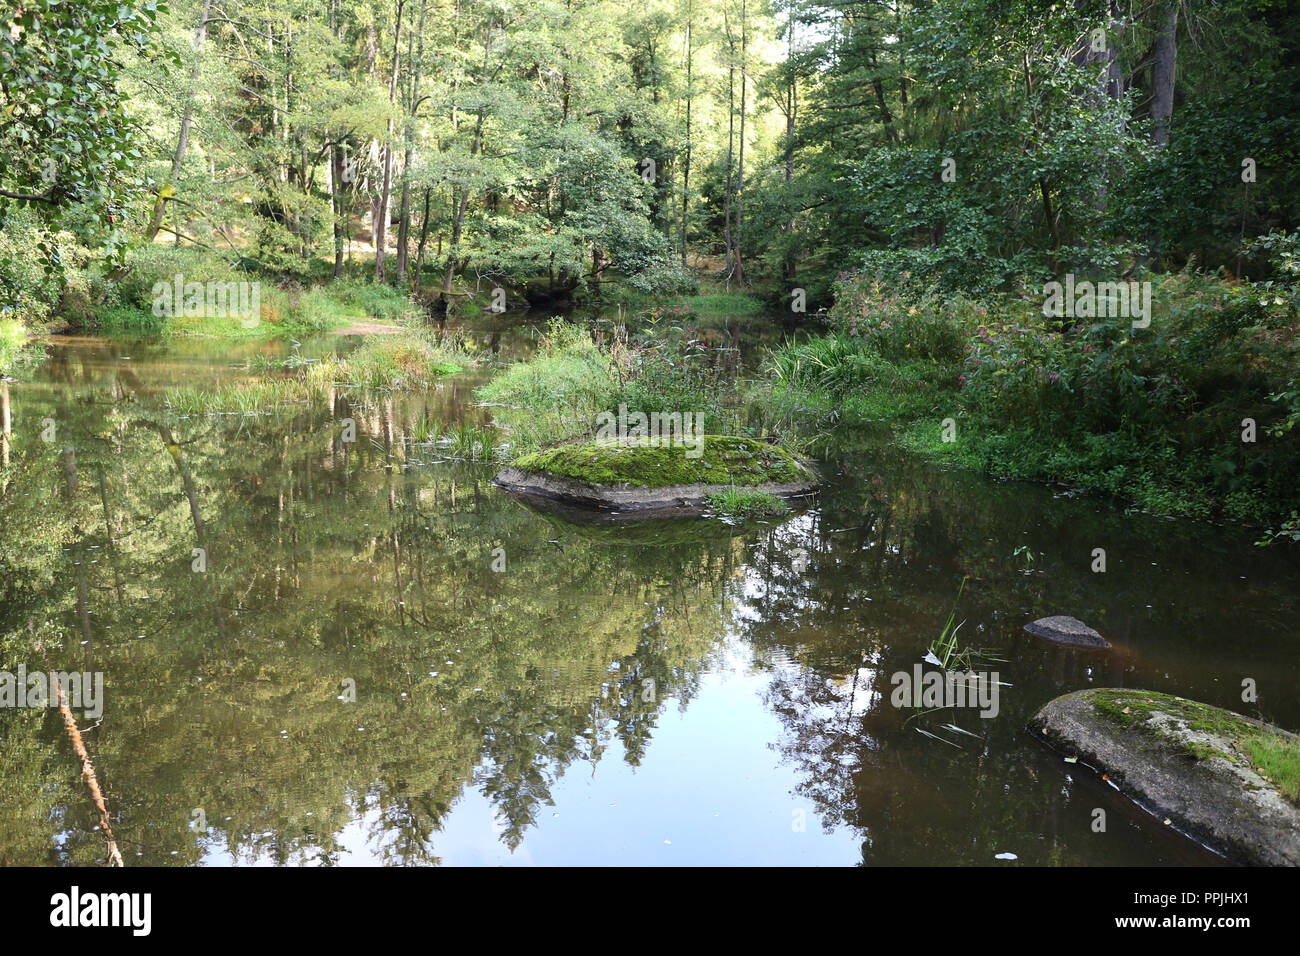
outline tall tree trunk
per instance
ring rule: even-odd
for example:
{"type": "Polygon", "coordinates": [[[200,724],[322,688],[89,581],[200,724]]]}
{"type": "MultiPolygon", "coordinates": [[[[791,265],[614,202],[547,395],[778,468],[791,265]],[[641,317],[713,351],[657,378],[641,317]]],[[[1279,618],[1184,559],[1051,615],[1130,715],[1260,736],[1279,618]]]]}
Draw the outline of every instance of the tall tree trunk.
{"type": "Polygon", "coordinates": [[[420,236],[417,247],[417,253],[414,280],[412,294],[418,298],[422,277],[425,251],[428,233],[431,194],[432,188],[427,186],[424,190],[423,211],[420,236]]]}
{"type": "Polygon", "coordinates": [[[332,210],[334,214],[333,230],[334,244],[334,277],[339,278],[343,275],[344,253],[347,238],[350,232],[349,215],[349,205],[346,200],[346,184],[342,184],[343,172],[343,160],[342,151],[337,145],[330,146],[329,159],[331,166],[330,186],[332,210]]]}
{"type": "Polygon", "coordinates": [[[407,274],[408,246],[410,227],[410,171],[414,154],[414,139],[415,111],[419,103],[419,85],[423,61],[423,46],[426,12],[426,0],[421,0],[416,35],[418,41],[414,57],[411,57],[408,44],[408,70],[411,76],[408,108],[405,126],[405,146],[402,185],[399,209],[399,220],[397,262],[398,282],[405,282],[407,274]]]}
{"type": "MultiPolygon", "coordinates": [[[[179,176],[187,150],[193,115],[194,100],[197,92],[205,43],[207,25],[210,13],[211,0],[204,0],[195,37],[195,57],[191,68],[190,83],[183,110],[176,148],[173,154],[170,179],[170,183],[173,187],[179,176]]],[[[156,199],[150,223],[143,236],[145,242],[152,242],[162,225],[166,198],[160,193],[156,199]]]]}
{"type": "MultiPolygon", "coordinates": [[[[385,256],[390,210],[393,164],[393,144],[394,124],[391,112],[387,123],[383,159],[383,170],[381,191],[373,233],[376,253],[375,268],[375,280],[382,283],[385,279],[385,256]]],[[[393,53],[389,87],[390,110],[396,103],[396,88],[400,56],[400,28],[406,0],[398,0],[394,30],[393,53]]]]}
{"type": "Polygon", "coordinates": [[[1108,25],[1107,48],[1105,56],[1107,67],[1107,95],[1112,99],[1119,99],[1124,91],[1123,73],[1118,54],[1120,45],[1124,36],[1124,21],[1119,6],[1119,0],[1108,0],[1108,25]]]}
{"type": "Polygon", "coordinates": [[[892,143],[898,142],[899,138],[898,133],[893,124],[893,116],[888,106],[883,83],[878,73],[878,64],[874,51],[871,56],[871,65],[873,73],[872,87],[876,97],[880,114],[882,126],[888,140],[892,143]]]}
{"type": "MultiPolygon", "coordinates": [[[[459,265],[459,245],[470,195],[468,186],[453,188],[453,201],[454,205],[451,235],[448,246],[443,285],[444,304],[449,305],[455,273],[459,265]]],[[[484,108],[480,105],[477,110],[475,129],[471,143],[470,157],[476,157],[480,147],[484,122],[484,108]]],[[[489,19],[484,42],[484,55],[481,73],[481,81],[485,82],[488,75],[488,67],[494,21],[489,19]]]]}
{"type": "MultiPolygon", "coordinates": [[[[7,469],[10,463],[11,449],[11,414],[9,389],[7,381],[0,377],[0,468],[7,469]]],[[[0,494],[3,494],[6,488],[6,484],[0,483],[0,494]]]]}
{"type": "Polygon", "coordinates": [[[686,47],[686,102],[685,125],[686,140],[683,170],[681,250],[681,262],[684,270],[687,266],[687,252],[689,229],[689,181],[692,152],[692,136],[691,117],[693,94],[692,86],[693,68],[693,3],[688,0],[686,47]]]}
{"type": "MultiPolygon", "coordinates": [[[[789,202],[790,186],[793,178],[794,158],[794,139],[796,126],[797,100],[797,77],[793,63],[794,41],[794,9],[792,4],[788,11],[787,64],[788,75],[786,95],[786,129],[784,178],[786,185],[787,202],[789,202]]],[[[793,242],[794,220],[792,212],[785,222],[783,230],[786,234],[787,248],[784,265],[786,279],[793,279],[796,272],[796,256],[793,242]]]]}
{"type": "Polygon", "coordinates": [[[742,242],[742,210],[745,150],[745,133],[747,102],[747,5],[746,0],[742,0],[741,19],[741,52],[740,75],[741,89],[738,166],[735,199],[735,228],[734,241],[735,275],[738,283],[744,284],[742,242]]]}
{"type": "Polygon", "coordinates": [[[1166,144],[1169,137],[1168,127],[1173,108],[1177,55],[1177,25],[1179,6],[1177,2],[1171,2],[1161,12],[1155,39],[1155,53],[1152,71],[1152,96],[1151,115],[1153,122],[1152,139],[1155,144],[1166,144]]]}
{"type": "Polygon", "coordinates": [[[735,68],[734,63],[734,39],[731,32],[727,10],[724,6],[724,28],[727,39],[730,65],[728,71],[728,140],[726,170],[726,181],[724,195],[724,238],[726,254],[727,277],[729,282],[734,269],[732,226],[732,212],[734,128],[735,124],[734,87],[735,68]]]}

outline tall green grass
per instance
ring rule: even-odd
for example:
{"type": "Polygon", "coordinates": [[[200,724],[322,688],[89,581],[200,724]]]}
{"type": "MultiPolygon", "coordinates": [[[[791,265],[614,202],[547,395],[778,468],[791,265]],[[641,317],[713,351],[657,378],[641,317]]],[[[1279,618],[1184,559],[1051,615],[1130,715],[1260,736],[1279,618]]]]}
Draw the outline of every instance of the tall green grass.
{"type": "Polygon", "coordinates": [[[541,339],[537,353],[530,360],[512,365],[491,381],[478,389],[477,396],[482,403],[493,406],[493,415],[510,435],[515,452],[526,452],[590,433],[599,413],[615,406],[621,390],[619,375],[609,353],[601,349],[584,329],[555,318],[541,339]]]}

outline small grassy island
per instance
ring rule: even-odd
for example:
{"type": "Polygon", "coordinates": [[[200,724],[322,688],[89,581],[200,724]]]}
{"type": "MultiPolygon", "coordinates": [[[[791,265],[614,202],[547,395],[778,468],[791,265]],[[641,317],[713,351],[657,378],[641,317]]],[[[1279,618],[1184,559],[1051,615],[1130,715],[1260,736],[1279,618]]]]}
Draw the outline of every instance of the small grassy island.
{"type": "Polygon", "coordinates": [[[699,509],[722,492],[741,487],[779,499],[810,494],[819,483],[816,474],[790,451],[768,442],[737,436],[704,435],[686,445],[635,440],[603,440],[566,444],[525,455],[497,475],[496,482],[508,490],[585,505],[627,511],[654,509],[699,509]]]}
{"type": "Polygon", "coordinates": [[[593,484],[630,485],[652,488],[699,483],[750,486],[771,482],[779,484],[797,483],[811,477],[811,472],[794,455],[779,446],[743,437],[729,436],[701,436],[696,449],[674,444],[653,444],[643,441],[593,441],[588,443],[568,444],[523,456],[514,462],[515,467],[524,471],[544,473],[593,484]]]}

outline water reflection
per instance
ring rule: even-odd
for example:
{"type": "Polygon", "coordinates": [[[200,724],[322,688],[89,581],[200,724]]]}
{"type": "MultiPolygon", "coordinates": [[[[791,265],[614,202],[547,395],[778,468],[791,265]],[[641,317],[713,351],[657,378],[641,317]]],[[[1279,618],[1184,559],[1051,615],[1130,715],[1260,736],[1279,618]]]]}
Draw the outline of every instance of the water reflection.
{"type": "MultiPolygon", "coordinates": [[[[1241,533],[1120,513],[1116,508],[921,467],[884,447],[826,460],[831,482],[814,510],[744,532],[701,520],[610,528],[575,524],[533,511],[490,486],[493,466],[453,460],[415,439],[421,420],[487,419],[470,401],[478,372],[414,397],[344,392],[266,414],[178,415],[165,401],[170,385],[221,384],[248,373],[209,346],[116,344],[96,340],[53,346],[39,375],[12,386],[13,458],[3,477],[0,598],[3,668],[37,664],[30,644],[40,640],[51,664],[105,672],[105,719],[87,735],[128,863],[746,862],[987,863],[1004,850],[1029,863],[1174,863],[1207,859],[1027,737],[1024,721],[1052,695],[1092,684],[1147,686],[1242,710],[1240,679],[1258,680],[1262,715],[1287,727],[1299,726],[1296,616],[1300,577],[1292,554],[1254,549],[1241,533]],[[960,750],[921,736],[889,702],[889,674],[911,668],[943,624],[963,576],[965,634],[1005,656],[999,716],[945,715],[971,733],[960,750]],[[1025,621],[1057,611],[1085,618],[1117,644],[1109,655],[1055,650],[1021,633],[1025,621]],[[1094,807],[1112,814],[1106,835],[1090,830],[1094,807]],[[1089,571],[1092,548],[1107,548],[1107,573],[1089,571]],[[1036,555],[1030,569],[1012,555],[1023,544],[1036,555]]],[[[0,711],[0,858],[12,863],[95,864],[105,846],[57,719],[42,711],[0,711]]]]}

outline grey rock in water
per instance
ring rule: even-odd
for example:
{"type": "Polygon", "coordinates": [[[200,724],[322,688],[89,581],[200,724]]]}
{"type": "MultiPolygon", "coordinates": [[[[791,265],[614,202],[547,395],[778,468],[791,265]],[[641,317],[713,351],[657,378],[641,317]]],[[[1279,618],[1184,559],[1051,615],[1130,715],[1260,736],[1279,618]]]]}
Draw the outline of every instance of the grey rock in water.
{"type": "Polygon", "coordinates": [[[1295,735],[1269,724],[1213,706],[1150,691],[1098,688],[1071,693],[1048,702],[1029,723],[1036,737],[1067,756],[1103,775],[1116,787],[1161,821],[1232,861],[1249,865],[1300,866],[1300,810],[1254,767],[1247,742],[1264,737],[1300,745],[1295,735]]]}
{"type": "Polygon", "coordinates": [[[1057,644],[1082,647],[1110,648],[1111,644],[1102,637],[1097,631],[1075,618],[1064,615],[1056,615],[1038,619],[1025,626],[1025,630],[1034,635],[1057,644]]]}

